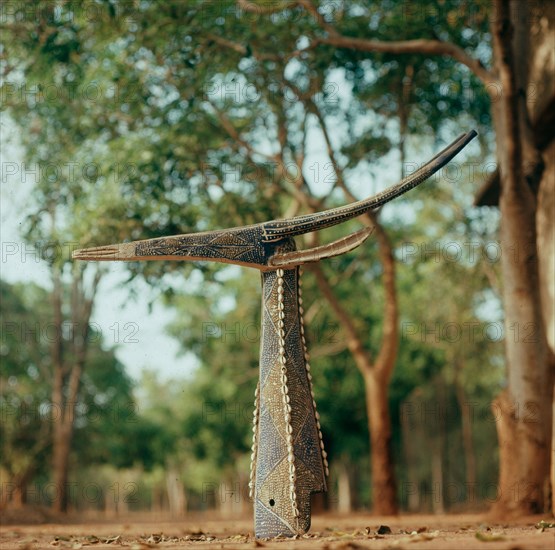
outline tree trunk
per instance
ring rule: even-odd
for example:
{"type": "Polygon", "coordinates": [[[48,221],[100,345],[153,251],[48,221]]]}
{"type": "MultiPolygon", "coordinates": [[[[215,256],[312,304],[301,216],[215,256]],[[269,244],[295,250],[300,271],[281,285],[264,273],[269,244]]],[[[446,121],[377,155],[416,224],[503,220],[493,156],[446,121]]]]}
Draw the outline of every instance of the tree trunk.
{"type": "Polygon", "coordinates": [[[540,292],[544,325],[550,356],[553,391],[552,406],[551,493],[551,510],[555,517],[555,387],[554,383],[555,377],[555,220],[553,214],[555,210],[555,137],[553,130],[555,123],[555,72],[553,68],[555,61],[555,52],[553,46],[555,39],[555,3],[533,5],[530,9],[533,20],[541,24],[530,25],[530,49],[531,53],[530,72],[528,79],[529,84],[536,92],[535,101],[528,102],[528,109],[534,130],[535,143],[542,149],[544,169],[539,187],[536,221],[540,292]]]}
{"type": "Polygon", "coordinates": [[[361,508],[361,500],[362,496],[361,494],[360,471],[358,466],[355,466],[350,469],[349,474],[350,485],[351,491],[351,506],[352,510],[357,510],[361,508]]]}
{"type": "Polygon", "coordinates": [[[352,510],[352,505],[349,469],[348,463],[344,460],[340,460],[337,468],[338,492],[337,511],[342,514],[349,514],[352,510]]]}
{"type": "Polygon", "coordinates": [[[435,437],[432,446],[431,469],[431,490],[432,510],[434,514],[445,514],[444,502],[443,481],[443,467],[442,452],[443,442],[441,437],[435,437]]]}
{"type": "Polygon", "coordinates": [[[155,514],[158,515],[162,514],[165,510],[165,505],[163,495],[163,491],[159,486],[156,481],[152,486],[151,491],[151,506],[150,511],[155,514]]]}
{"type": "Polygon", "coordinates": [[[370,429],[372,480],[372,500],[374,513],[381,515],[393,515],[398,513],[396,494],[396,487],[394,467],[391,446],[392,435],[390,417],[388,407],[388,381],[379,377],[375,371],[371,370],[365,374],[366,403],[370,429]]]}
{"type": "Polygon", "coordinates": [[[443,515],[446,511],[446,493],[445,488],[448,477],[449,456],[447,452],[448,437],[447,430],[447,400],[445,383],[441,374],[437,376],[435,383],[435,393],[438,405],[435,423],[436,433],[432,435],[434,442],[434,453],[432,459],[432,472],[433,494],[437,493],[434,499],[434,513],[443,515]]]}
{"type": "Polygon", "coordinates": [[[176,468],[169,468],[166,472],[166,485],[169,507],[171,516],[175,518],[183,517],[186,511],[185,488],[178,471],[176,468]]]}
{"type": "MultiPolygon", "coordinates": [[[[69,487],[68,481],[69,467],[69,458],[73,436],[75,409],[82,369],[82,364],[76,364],[69,370],[69,382],[64,386],[63,370],[67,370],[63,365],[55,369],[55,381],[52,394],[53,416],[53,471],[56,493],[53,505],[55,511],[61,513],[67,512],[69,487]]],[[[84,361],[84,354],[80,354],[80,361],[84,361]]]]}
{"type": "MultiPolygon", "coordinates": [[[[527,513],[542,510],[542,489],[549,477],[553,376],[541,311],[535,225],[535,198],[531,189],[536,189],[542,168],[539,152],[533,141],[528,109],[536,102],[536,97],[526,97],[529,86],[541,96],[549,95],[552,101],[553,32],[555,11],[552,1],[540,4],[511,0],[496,0],[490,17],[495,74],[454,44],[437,40],[420,39],[389,42],[341,35],[334,26],[319,15],[316,6],[307,0],[301,3],[327,35],[318,41],[339,47],[368,52],[386,52],[395,54],[418,53],[426,55],[448,55],[467,66],[487,86],[492,102],[492,112],[497,145],[497,158],[500,176],[501,243],[506,335],[505,341],[508,379],[508,386],[495,403],[500,450],[500,492],[497,510],[501,512],[527,513]],[[533,43],[535,59],[530,60],[530,37],[533,43]],[[549,78],[537,78],[540,73],[549,78]]],[[[548,121],[544,133],[550,134],[548,121]]]]}
{"type": "Polygon", "coordinates": [[[461,383],[459,374],[461,367],[455,359],[455,376],[454,383],[456,396],[461,415],[461,422],[463,445],[465,460],[465,478],[467,490],[467,499],[469,495],[468,493],[475,490],[476,478],[476,465],[472,429],[472,423],[471,412],[464,388],[461,383]]]}
{"type": "MultiPolygon", "coordinates": [[[[546,168],[540,188],[538,203],[537,229],[538,233],[538,249],[540,256],[540,292],[542,297],[543,315],[548,343],[550,349],[552,364],[555,353],[555,223],[553,215],[555,208],[555,139],[545,152],[544,157],[546,168]]],[[[552,370],[552,384],[553,388],[552,407],[552,412],[551,472],[551,510],[555,517],[555,385],[553,381],[553,368],[552,370]]]]}
{"type": "Polygon", "coordinates": [[[524,15],[527,3],[519,3],[517,16],[511,14],[508,0],[498,0],[493,26],[495,56],[503,94],[493,106],[493,117],[497,140],[497,154],[501,185],[500,201],[502,262],[506,336],[505,342],[508,378],[508,385],[497,401],[501,415],[497,425],[500,449],[499,499],[494,509],[494,513],[515,515],[542,512],[544,504],[543,491],[549,476],[552,384],[542,317],[539,290],[535,219],[536,202],[524,170],[524,157],[529,155],[528,128],[524,127],[528,118],[521,110],[526,107],[521,99],[527,83],[519,80],[514,65],[514,52],[526,50],[527,45],[518,42],[524,35],[521,28],[529,23],[524,15]]]}
{"type": "Polygon", "coordinates": [[[83,287],[83,270],[74,267],[70,308],[74,332],[68,340],[63,339],[64,316],[63,311],[63,288],[61,268],[53,264],[52,269],[53,286],[52,301],[55,334],[51,348],[53,374],[51,419],[53,424],[53,458],[52,467],[56,493],[52,507],[56,512],[63,513],[67,511],[69,486],[68,481],[69,457],[73,435],[75,408],[77,402],[82,371],[85,365],[89,331],[89,323],[95,294],[101,277],[100,270],[96,272],[92,283],[90,296],[86,297],[83,287]],[[73,363],[68,364],[68,356],[73,363]]]}
{"type": "Polygon", "coordinates": [[[26,503],[26,490],[28,479],[27,477],[16,477],[14,483],[13,491],[11,491],[11,506],[14,508],[22,508],[26,503]]]}
{"type": "Polygon", "coordinates": [[[58,267],[54,264],[52,273],[53,279],[53,285],[52,300],[55,334],[52,344],[53,377],[51,418],[53,426],[53,460],[52,464],[54,483],[56,488],[53,501],[53,509],[59,513],[67,511],[67,493],[66,495],[69,445],[69,435],[64,420],[64,362],[62,330],[63,326],[63,317],[62,308],[63,292],[61,278],[61,273],[58,267]]]}
{"type": "Polygon", "coordinates": [[[554,215],[555,209],[555,138],[543,153],[545,168],[538,195],[538,206],[536,219],[537,235],[537,242],[539,261],[539,270],[540,292],[542,307],[542,311],[547,340],[552,353],[555,352],[555,219],[554,215]]]}
{"type": "Polygon", "coordinates": [[[407,510],[410,512],[417,512],[420,507],[420,479],[418,473],[418,468],[415,468],[417,461],[416,453],[414,453],[414,443],[415,430],[411,425],[411,421],[409,408],[412,407],[412,403],[408,399],[401,404],[400,417],[404,459],[405,464],[404,467],[406,481],[402,492],[407,494],[407,510]]]}
{"type": "Polygon", "coordinates": [[[555,384],[553,390],[552,412],[552,441],[551,458],[552,456],[551,465],[551,508],[552,514],[555,518],[555,422],[553,419],[555,419],[555,384]]]}
{"type": "MultiPolygon", "coordinates": [[[[553,140],[543,153],[545,169],[539,191],[538,200],[538,208],[536,220],[539,263],[539,276],[542,311],[547,340],[551,355],[551,362],[555,353],[555,221],[554,217],[555,205],[555,140],[553,140]]],[[[551,507],[552,513],[555,517],[555,386],[552,379],[553,391],[552,406],[551,483],[551,507]]]]}
{"type": "Polygon", "coordinates": [[[53,452],[53,474],[56,490],[53,503],[53,509],[59,513],[63,513],[67,511],[68,505],[68,490],[69,452],[70,454],[72,431],[72,425],[59,419],[54,423],[53,452]]]}

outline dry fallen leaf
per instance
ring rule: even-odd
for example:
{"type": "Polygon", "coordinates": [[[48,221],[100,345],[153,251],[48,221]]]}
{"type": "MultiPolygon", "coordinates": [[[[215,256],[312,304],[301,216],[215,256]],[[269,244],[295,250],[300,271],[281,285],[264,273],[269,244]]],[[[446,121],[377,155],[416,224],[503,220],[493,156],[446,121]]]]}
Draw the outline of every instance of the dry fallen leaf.
{"type": "Polygon", "coordinates": [[[492,534],[493,535],[486,534],[480,531],[475,532],[475,537],[479,540],[483,542],[489,542],[502,541],[507,540],[505,539],[507,538],[502,535],[498,535],[492,534]]]}
{"type": "Polygon", "coordinates": [[[154,544],[152,543],[157,544],[163,541],[164,538],[162,533],[153,533],[155,534],[151,534],[149,538],[147,539],[147,543],[154,544]]]}

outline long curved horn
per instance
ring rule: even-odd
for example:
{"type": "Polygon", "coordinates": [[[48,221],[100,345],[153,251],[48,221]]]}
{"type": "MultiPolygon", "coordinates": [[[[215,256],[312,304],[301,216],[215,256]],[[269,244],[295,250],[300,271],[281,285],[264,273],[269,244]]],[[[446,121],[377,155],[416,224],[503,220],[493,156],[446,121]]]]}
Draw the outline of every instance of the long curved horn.
{"type": "Polygon", "coordinates": [[[179,235],[90,248],[73,251],[73,258],[80,260],[111,261],[171,260],[214,261],[242,265],[267,271],[278,267],[293,266],[338,254],[358,246],[368,236],[363,231],[334,243],[313,249],[293,253],[291,249],[276,251],[275,246],[281,241],[292,241],[291,237],[335,225],[361,215],[386,203],[423,182],[451,160],[457,154],[478,134],[474,130],[462,135],[413,174],[375,196],[337,208],[312,214],[229,229],[179,235]]]}
{"type": "Polygon", "coordinates": [[[413,174],[374,196],[337,208],[315,213],[282,220],[275,220],[262,224],[264,241],[269,242],[277,241],[285,237],[290,237],[311,232],[338,224],[381,206],[420,184],[444,166],[468,144],[478,133],[473,130],[460,136],[454,141],[413,174]]]}

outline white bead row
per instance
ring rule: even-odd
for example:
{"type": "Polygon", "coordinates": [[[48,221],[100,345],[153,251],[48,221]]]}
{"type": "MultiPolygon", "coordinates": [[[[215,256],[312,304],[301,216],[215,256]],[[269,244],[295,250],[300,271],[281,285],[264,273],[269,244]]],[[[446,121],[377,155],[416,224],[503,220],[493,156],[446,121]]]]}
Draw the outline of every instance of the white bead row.
{"type": "Polygon", "coordinates": [[[291,421],[291,409],[288,386],[285,349],[284,312],[284,270],[278,269],[276,273],[277,277],[278,319],[279,360],[281,365],[281,386],[284,410],[287,453],[287,458],[289,466],[289,491],[294,517],[298,518],[299,514],[296,491],[296,477],[295,462],[293,440],[293,431],[291,421]]]}
{"type": "Polygon", "coordinates": [[[255,396],[253,418],[253,437],[251,451],[250,476],[249,481],[249,498],[254,500],[255,480],[257,449],[257,438],[259,415],[259,402],[260,382],[258,382],[255,392],[255,396]]]}

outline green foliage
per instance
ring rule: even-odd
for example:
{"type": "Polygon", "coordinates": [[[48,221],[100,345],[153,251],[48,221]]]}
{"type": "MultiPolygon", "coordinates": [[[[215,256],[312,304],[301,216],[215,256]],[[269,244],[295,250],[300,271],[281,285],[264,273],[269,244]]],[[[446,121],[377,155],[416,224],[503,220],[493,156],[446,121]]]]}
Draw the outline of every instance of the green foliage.
{"type": "Polygon", "coordinates": [[[0,376],[0,437],[2,444],[0,467],[7,474],[7,478],[15,483],[26,482],[33,476],[44,471],[44,463],[49,447],[50,429],[46,407],[49,400],[48,387],[41,383],[41,376],[48,368],[46,357],[47,343],[40,334],[47,326],[40,321],[45,319],[44,314],[40,309],[46,296],[45,291],[33,285],[26,288],[23,284],[12,287],[0,279],[0,290],[2,307],[1,320],[2,331],[1,338],[1,348],[2,370],[0,376]]]}
{"type": "MultiPolygon", "coordinates": [[[[0,466],[10,482],[26,483],[37,477],[41,478],[48,472],[52,442],[52,420],[62,412],[51,407],[52,367],[48,351],[56,331],[48,306],[49,295],[45,290],[33,284],[12,285],[0,280],[2,308],[1,325],[2,329],[1,338],[2,370],[0,380],[0,433],[2,444],[0,466]]],[[[138,460],[148,464],[150,448],[141,449],[148,424],[139,426],[135,408],[131,382],[112,350],[103,350],[101,335],[93,331],[90,335],[89,354],[86,372],[83,377],[75,409],[75,439],[73,451],[75,459],[80,466],[109,462],[118,466],[127,466],[138,460]]],[[[68,339],[80,337],[78,328],[67,321],[63,326],[63,338],[68,339]]]]}

